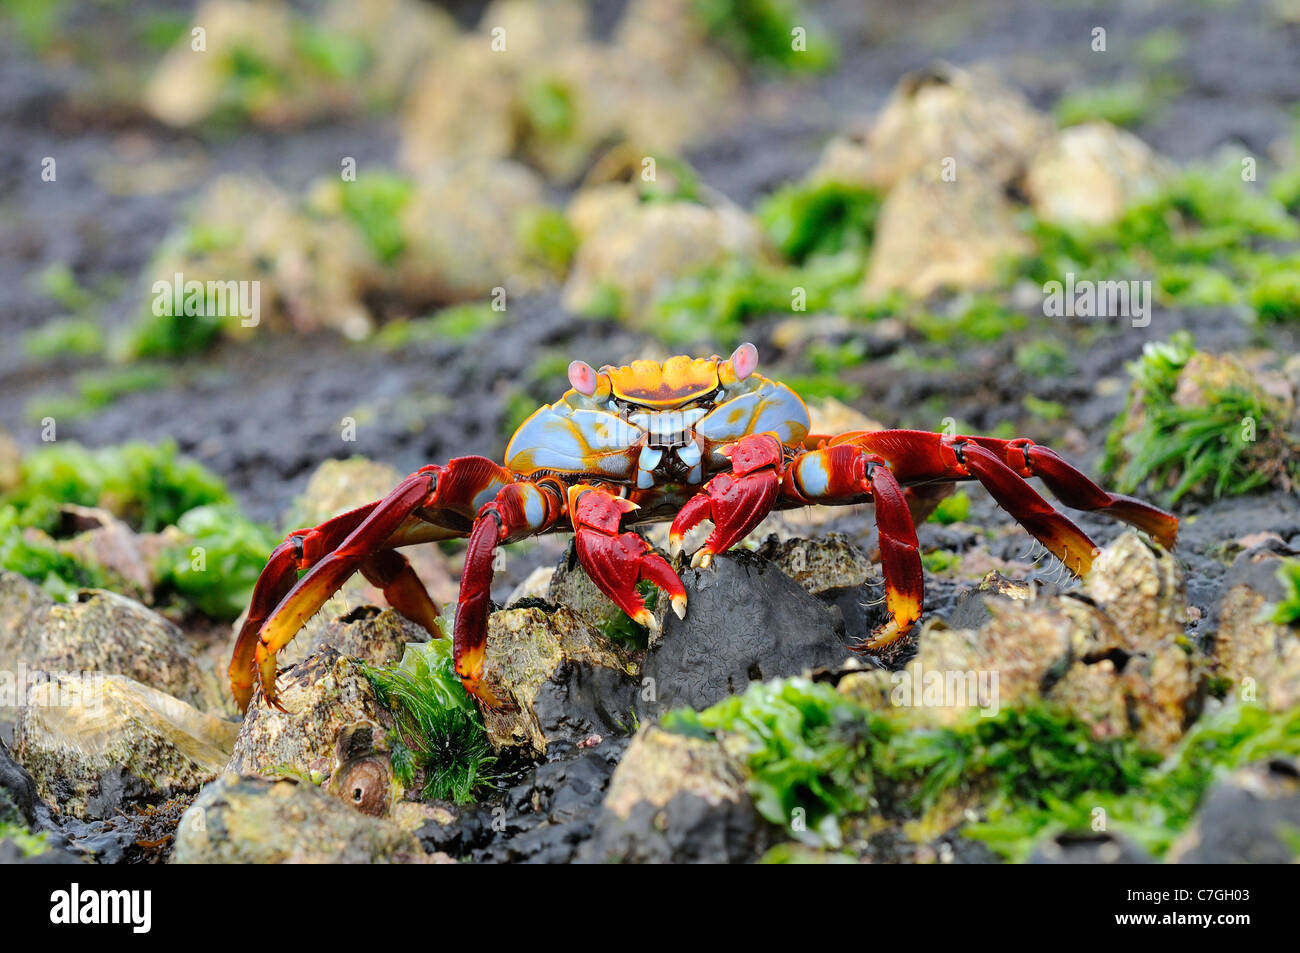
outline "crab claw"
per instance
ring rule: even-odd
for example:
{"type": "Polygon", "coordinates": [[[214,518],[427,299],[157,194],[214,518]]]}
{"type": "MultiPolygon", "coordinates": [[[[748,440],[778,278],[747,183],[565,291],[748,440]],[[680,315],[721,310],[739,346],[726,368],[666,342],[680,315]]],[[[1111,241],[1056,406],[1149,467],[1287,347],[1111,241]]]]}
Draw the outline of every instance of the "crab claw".
{"type": "Polygon", "coordinates": [[[768,514],[776,501],[781,481],[780,467],[783,460],[782,446],[775,437],[763,434],[748,436],[721,449],[732,460],[732,472],[717,475],[694,497],[685,504],[671,525],[669,536],[670,551],[675,557],[681,550],[685,534],[706,518],[713,522],[714,530],[692,557],[692,567],[708,569],[715,554],[724,552],[751,532],[768,514]]]}
{"type": "Polygon", "coordinates": [[[595,585],[634,621],[657,634],[659,624],[635,586],[641,580],[649,581],[669,595],[673,610],[679,618],[684,618],[687,598],[684,586],[670,565],[637,533],[618,531],[622,516],[638,508],[635,503],[586,484],[570,487],[570,511],[573,515],[578,559],[595,585]]]}

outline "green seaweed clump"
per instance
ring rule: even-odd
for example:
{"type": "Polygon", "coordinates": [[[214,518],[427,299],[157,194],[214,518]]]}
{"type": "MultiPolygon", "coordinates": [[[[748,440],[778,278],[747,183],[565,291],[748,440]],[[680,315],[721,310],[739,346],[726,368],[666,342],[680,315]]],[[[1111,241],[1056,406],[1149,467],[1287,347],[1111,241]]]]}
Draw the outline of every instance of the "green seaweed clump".
{"type": "Polygon", "coordinates": [[[102,571],[60,551],[45,534],[24,524],[16,506],[0,506],[0,569],[15,572],[35,582],[57,599],[66,600],[80,588],[104,588],[109,582],[102,571]]]}
{"type": "Polygon", "coordinates": [[[833,182],[815,184],[793,184],[779,189],[762,202],[757,212],[758,219],[765,232],[784,258],[798,265],[815,255],[833,255],[848,251],[865,254],[870,246],[881,203],[880,193],[870,189],[833,182]]]}
{"type": "Polygon", "coordinates": [[[751,62],[791,72],[812,72],[824,70],[833,64],[836,57],[835,47],[831,40],[814,27],[801,4],[793,0],[694,0],[693,11],[715,43],[742,62],[751,62]]]}
{"type": "Polygon", "coordinates": [[[400,256],[407,246],[402,224],[402,212],[414,191],[414,183],[407,177],[387,172],[371,172],[343,184],[339,191],[342,213],[355,226],[379,261],[384,264],[393,264],[400,256]]]}
{"type": "Polygon", "coordinates": [[[38,527],[52,533],[58,527],[60,506],[71,504],[104,508],[140,531],[151,532],[176,523],[183,514],[198,506],[231,501],[223,482],[198,462],[179,455],[175,442],[165,441],[155,445],[134,442],[92,450],[74,442],[52,444],[26,454],[21,462],[17,487],[0,497],[0,503],[14,506],[22,525],[38,527]]]}
{"type": "Polygon", "coordinates": [[[1196,351],[1191,334],[1177,331],[1167,343],[1147,343],[1142,357],[1128,367],[1134,379],[1128,405],[1111,427],[1102,469],[1113,475],[1119,492],[1132,493],[1148,478],[1166,489],[1170,506],[1190,493],[1213,496],[1238,495],[1287,477],[1294,464],[1282,408],[1254,385],[1250,372],[1230,357],[1215,357],[1196,351]]]}
{"type": "Polygon", "coordinates": [[[159,592],[174,592],[213,620],[232,621],[248,606],[254,586],[270,553],[281,540],[272,528],[249,520],[232,504],[216,504],[197,507],[182,515],[176,525],[185,538],[169,547],[160,555],[157,574],[159,592]]]}
{"type": "Polygon", "coordinates": [[[478,709],[455,674],[451,641],[445,638],[418,645],[409,645],[401,662],[388,666],[364,665],[364,671],[382,702],[392,712],[396,725],[392,762],[396,778],[405,786],[413,786],[419,773],[423,772],[422,798],[448,800],[463,804],[472,803],[480,791],[497,781],[496,761],[478,709]]]}
{"type": "Polygon", "coordinates": [[[1300,558],[1283,560],[1277,574],[1285,594],[1282,600],[1277,605],[1271,620],[1279,625],[1300,625],[1300,558]]]}

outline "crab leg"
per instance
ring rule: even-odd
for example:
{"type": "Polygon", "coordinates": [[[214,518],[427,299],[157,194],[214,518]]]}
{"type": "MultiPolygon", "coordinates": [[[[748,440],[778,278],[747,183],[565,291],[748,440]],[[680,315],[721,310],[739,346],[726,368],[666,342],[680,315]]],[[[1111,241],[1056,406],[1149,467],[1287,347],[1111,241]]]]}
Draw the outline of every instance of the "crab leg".
{"type": "Polygon", "coordinates": [[[615,495],[606,488],[587,484],[578,484],[568,488],[569,509],[575,532],[575,543],[579,561],[598,589],[636,622],[654,631],[658,623],[635,586],[638,581],[647,580],[666,592],[670,598],[672,608],[679,618],[685,618],[686,594],[683,585],[671,566],[636,532],[619,532],[621,518],[639,508],[632,501],[615,495]]]}
{"type": "MultiPolygon", "coordinates": [[[[294,532],[275,550],[255,586],[249,612],[238,637],[229,671],[233,693],[242,710],[249,705],[256,671],[268,703],[276,705],[275,656],[296,634],[301,627],[356,571],[363,571],[375,584],[382,585],[390,604],[427,628],[437,614],[431,600],[416,593],[424,588],[402,557],[390,552],[392,547],[464,535],[479,501],[513,479],[511,473],[485,457],[462,457],[441,466],[427,466],[408,477],[383,500],[367,504],[311,529],[294,532]],[[299,570],[309,570],[302,579],[296,577],[299,570]]],[[[430,630],[432,635],[440,635],[436,623],[430,630]]]]}
{"type": "Polygon", "coordinates": [[[493,574],[494,553],[498,545],[541,533],[552,527],[563,515],[563,496],[554,483],[519,482],[504,486],[493,499],[479,509],[469,536],[460,586],[453,635],[453,653],[456,671],[470,693],[492,707],[505,707],[508,703],[494,694],[483,678],[489,615],[491,611],[490,591],[493,574]]]}
{"type": "Polygon", "coordinates": [[[847,443],[801,454],[787,466],[782,485],[782,497],[801,503],[840,504],[874,501],[887,608],[891,617],[875,631],[862,648],[875,650],[885,647],[907,634],[920,617],[923,603],[924,576],[913,515],[913,506],[925,512],[941,495],[931,492],[908,496],[887,458],[847,443]]]}
{"type": "Polygon", "coordinates": [[[778,497],[783,475],[784,450],[780,441],[772,434],[750,434],[722,450],[732,461],[732,472],[716,475],[705,486],[702,492],[691,498],[680,511],[670,527],[670,550],[674,556],[680,551],[685,534],[704,519],[710,519],[714,525],[713,531],[692,559],[692,566],[707,568],[715,554],[724,552],[754,529],[771,511],[778,497]]]}

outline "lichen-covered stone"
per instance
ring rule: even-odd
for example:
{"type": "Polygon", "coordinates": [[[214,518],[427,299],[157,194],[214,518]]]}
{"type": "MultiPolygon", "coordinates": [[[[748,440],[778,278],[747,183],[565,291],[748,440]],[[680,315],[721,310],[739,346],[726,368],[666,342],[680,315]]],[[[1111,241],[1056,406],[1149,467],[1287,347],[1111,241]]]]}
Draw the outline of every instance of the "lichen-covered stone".
{"type": "Polygon", "coordinates": [[[74,603],[57,603],[34,596],[22,596],[22,587],[11,581],[9,590],[20,600],[30,598],[33,608],[24,614],[7,644],[0,645],[0,659],[31,672],[92,672],[125,676],[201,708],[207,699],[205,683],[199,666],[186,650],[185,638],[177,626],[149,609],[121,595],[103,590],[83,590],[74,603]]]}
{"type": "Polygon", "coordinates": [[[226,770],[240,774],[295,777],[324,785],[328,790],[360,811],[378,816],[391,814],[394,803],[401,793],[392,778],[387,739],[394,723],[358,664],[328,646],[282,673],[279,682],[282,711],[263,704],[257,693],[241,725],[226,770]]]}
{"type": "Polygon", "coordinates": [[[830,533],[816,539],[788,539],[782,542],[774,536],[768,537],[757,550],[758,555],[770,560],[812,595],[819,595],[831,589],[860,587],[870,580],[878,578],[878,574],[866,554],[841,533],[830,533]]]}
{"type": "Polygon", "coordinates": [[[1025,186],[1036,214],[1043,220],[1065,225],[1103,225],[1113,222],[1133,203],[1155,192],[1169,176],[1170,168],[1140,139],[1105,122],[1091,122],[1064,129],[1035,154],[1027,170],[1025,186]]]}
{"type": "Polygon", "coordinates": [[[746,799],[744,768],[716,741],[694,738],[672,733],[654,726],[649,726],[639,731],[616,768],[605,799],[605,807],[626,820],[637,802],[647,801],[661,808],[679,793],[695,794],[711,804],[727,801],[738,803],[746,799]]]}
{"type": "Polygon", "coordinates": [[[154,803],[176,794],[194,791],[217,774],[229,757],[238,726],[199,711],[177,698],[120,675],[94,675],[83,677],[60,675],[32,687],[15,730],[15,757],[32,774],[41,797],[65,814],[84,819],[109,817],[123,805],[154,803]]]}
{"type": "Polygon", "coordinates": [[[312,784],[286,780],[273,781],[226,773],[204,788],[178,823],[173,863],[419,863],[445,861],[445,856],[425,854],[415,836],[393,822],[354,811],[312,784]]]}
{"type": "Polygon", "coordinates": [[[1281,712],[1300,704],[1300,628],[1279,625],[1271,620],[1269,607],[1283,598],[1284,592],[1276,573],[1281,561],[1278,553],[1263,547],[1242,553],[1235,561],[1225,581],[1223,595],[1217,608],[1218,629],[1214,637],[1214,653],[1219,673],[1233,681],[1235,691],[1244,701],[1257,702],[1272,711],[1281,712]]]}

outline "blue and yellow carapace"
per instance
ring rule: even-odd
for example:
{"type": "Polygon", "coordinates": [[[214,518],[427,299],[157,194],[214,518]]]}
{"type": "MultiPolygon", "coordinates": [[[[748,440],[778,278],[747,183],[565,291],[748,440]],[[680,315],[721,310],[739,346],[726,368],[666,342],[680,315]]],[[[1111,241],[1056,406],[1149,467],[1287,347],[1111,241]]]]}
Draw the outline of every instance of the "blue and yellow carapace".
{"type": "Polygon", "coordinates": [[[293,532],[274,550],[255,587],[229,670],[233,693],[243,709],[259,681],[265,701],[276,706],[276,654],[349,577],[359,571],[402,613],[440,638],[439,610],[398,548],[456,537],[469,537],[453,632],[455,668],[469,691],[488,705],[504,704],[483,673],[494,549],[504,543],[554,531],[574,531],[578,559],[596,586],[638,623],[656,625],[636,587],[644,579],[664,590],[679,618],[688,611],[686,592],[673,566],[630,527],[670,519],[670,556],[677,558],[685,533],[707,518],[714,527],[691,561],[700,568],[746,536],[774,509],[815,504],[874,503],[889,618],[862,647],[877,650],[910,632],[923,610],[923,575],[915,528],[955,481],[975,480],[1074,573],[1086,572],[1098,548],[1073,522],[1053,508],[1026,480],[1038,476],[1067,507],[1101,511],[1138,527],[1169,548],[1177,539],[1177,518],[1142,501],[1107,492],[1049,449],[1023,438],[1010,440],[903,430],[811,434],[808,407],[790,387],[757,374],[757,349],[744,343],[728,359],[679,357],[599,369],[577,360],[569,368],[570,391],[524,420],[508,444],[504,465],[473,455],[413,472],[390,495],[311,528],[293,532]]]}

